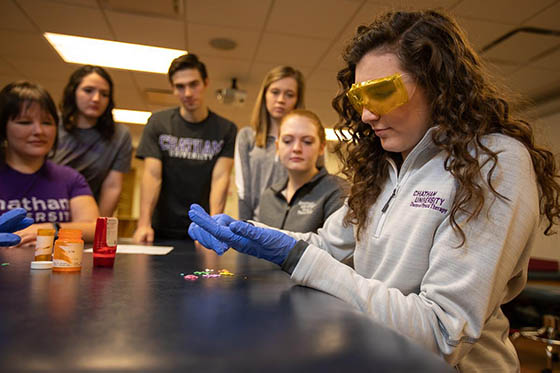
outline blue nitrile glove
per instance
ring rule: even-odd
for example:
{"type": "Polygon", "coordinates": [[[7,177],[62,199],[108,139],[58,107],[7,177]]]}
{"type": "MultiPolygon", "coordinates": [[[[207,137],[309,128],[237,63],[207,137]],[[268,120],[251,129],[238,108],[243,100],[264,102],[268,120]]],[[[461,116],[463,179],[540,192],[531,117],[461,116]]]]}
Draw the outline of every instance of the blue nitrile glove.
{"type": "MultiPolygon", "coordinates": [[[[200,227],[195,223],[191,223],[188,229],[188,233],[192,239],[194,239],[207,248],[213,249],[218,255],[222,255],[226,251],[229,249],[229,246],[225,243],[218,240],[213,236],[200,227]]],[[[218,224],[226,227],[232,222],[236,220],[226,214],[218,214],[212,217],[218,224]]],[[[197,207],[204,211],[203,208],[197,205],[197,207]]]]}
{"type": "Polygon", "coordinates": [[[297,241],[293,238],[283,233],[276,230],[256,227],[248,223],[241,221],[231,221],[228,226],[219,225],[200,206],[192,204],[189,212],[189,216],[191,220],[215,238],[240,252],[248,254],[271,261],[279,265],[283,263],[290,251],[295,245],[297,241]]]}
{"type": "Polygon", "coordinates": [[[218,255],[222,255],[229,248],[227,244],[223,242],[218,240],[213,236],[209,233],[196,224],[197,223],[192,222],[189,227],[188,232],[189,235],[192,239],[197,241],[205,247],[214,250],[218,255]]]}
{"type": "Polygon", "coordinates": [[[24,229],[34,223],[33,219],[26,217],[27,211],[22,208],[17,208],[0,215],[0,246],[13,246],[17,245],[22,239],[18,235],[11,233],[24,229]]]}

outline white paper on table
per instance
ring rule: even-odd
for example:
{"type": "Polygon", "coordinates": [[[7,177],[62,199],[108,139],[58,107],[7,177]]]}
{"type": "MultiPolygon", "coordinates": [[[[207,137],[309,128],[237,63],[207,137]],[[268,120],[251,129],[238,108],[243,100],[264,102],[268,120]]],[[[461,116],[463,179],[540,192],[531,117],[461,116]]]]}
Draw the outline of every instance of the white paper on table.
{"type": "MultiPolygon", "coordinates": [[[[160,255],[165,255],[172,251],[175,248],[172,246],[159,246],[139,245],[121,244],[117,244],[117,254],[137,254],[160,255]]],[[[83,251],[92,253],[92,248],[87,249],[83,251]]]]}

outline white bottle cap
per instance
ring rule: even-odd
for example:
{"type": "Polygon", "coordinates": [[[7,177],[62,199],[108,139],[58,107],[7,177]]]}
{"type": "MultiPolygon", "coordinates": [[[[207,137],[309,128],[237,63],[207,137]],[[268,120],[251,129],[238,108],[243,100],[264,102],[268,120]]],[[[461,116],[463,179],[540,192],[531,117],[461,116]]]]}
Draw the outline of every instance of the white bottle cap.
{"type": "Polygon", "coordinates": [[[32,261],[31,264],[31,269],[52,269],[53,267],[53,262],[51,261],[32,261]]]}

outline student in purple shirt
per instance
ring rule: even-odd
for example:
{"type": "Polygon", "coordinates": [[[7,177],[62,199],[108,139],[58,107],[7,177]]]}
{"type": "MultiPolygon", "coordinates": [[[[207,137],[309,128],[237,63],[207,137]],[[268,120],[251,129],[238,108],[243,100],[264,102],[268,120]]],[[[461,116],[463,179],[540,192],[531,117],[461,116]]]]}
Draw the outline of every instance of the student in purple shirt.
{"type": "Polygon", "coordinates": [[[35,224],[16,232],[22,239],[19,245],[34,244],[38,229],[47,228],[64,228],[81,230],[85,241],[92,241],[95,228],[96,219],[99,215],[97,206],[86,180],[77,171],[65,166],[58,166],[45,158],[56,143],[58,117],[54,102],[46,90],[37,84],[24,81],[20,81],[6,85],[0,92],[0,144],[0,214],[13,209],[20,208],[26,209],[29,217],[34,219],[35,224]]]}

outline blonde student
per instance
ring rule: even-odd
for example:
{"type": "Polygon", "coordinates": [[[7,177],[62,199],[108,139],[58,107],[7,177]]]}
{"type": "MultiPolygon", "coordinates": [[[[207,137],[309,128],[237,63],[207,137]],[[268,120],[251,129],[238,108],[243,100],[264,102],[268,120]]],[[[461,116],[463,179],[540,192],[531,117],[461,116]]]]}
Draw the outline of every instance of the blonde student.
{"type": "Polygon", "coordinates": [[[281,180],[288,174],[277,158],[275,142],[278,136],[279,123],[285,115],[295,108],[304,108],[304,79],[302,73],[289,66],[278,66],[267,73],[263,81],[255,103],[251,120],[251,126],[241,129],[237,137],[235,148],[235,181],[237,186],[239,219],[252,219],[257,216],[260,196],[266,188],[281,180]]]}

